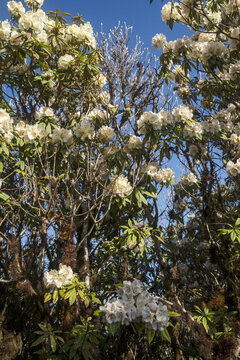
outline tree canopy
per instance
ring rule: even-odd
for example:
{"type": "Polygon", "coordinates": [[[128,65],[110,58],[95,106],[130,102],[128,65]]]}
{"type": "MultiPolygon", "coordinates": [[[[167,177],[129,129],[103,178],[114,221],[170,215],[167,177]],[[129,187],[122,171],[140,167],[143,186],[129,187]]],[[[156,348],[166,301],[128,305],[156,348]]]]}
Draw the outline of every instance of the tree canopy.
{"type": "Polygon", "coordinates": [[[239,97],[240,57],[240,12],[238,0],[211,0],[206,3],[196,0],[165,3],[162,8],[162,18],[174,31],[174,23],[179,22],[191,28],[192,36],[168,42],[164,34],[156,34],[151,43],[159,52],[157,58],[145,49],[139,39],[133,47],[129,47],[131,28],[118,25],[107,35],[102,33],[96,38],[90,23],[59,10],[46,14],[41,8],[44,0],[25,0],[27,10],[21,2],[11,1],[7,3],[12,20],[0,21],[0,237],[1,241],[0,270],[0,351],[4,359],[85,359],[189,359],[238,359],[240,351],[239,293],[240,227],[239,203],[240,155],[239,97]]]}

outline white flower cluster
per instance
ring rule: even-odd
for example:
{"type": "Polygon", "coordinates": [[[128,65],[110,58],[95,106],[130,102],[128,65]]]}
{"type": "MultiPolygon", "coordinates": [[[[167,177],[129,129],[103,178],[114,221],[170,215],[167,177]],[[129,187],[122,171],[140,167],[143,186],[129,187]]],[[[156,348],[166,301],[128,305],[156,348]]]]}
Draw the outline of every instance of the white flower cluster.
{"type": "MultiPolygon", "coordinates": [[[[104,86],[107,82],[107,78],[101,72],[94,76],[93,79],[94,83],[102,90],[104,86]]],[[[104,89],[100,95],[100,97],[103,101],[104,103],[109,102],[110,98],[109,93],[106,91],[104,89]]]]}
{"type": "Polygon", "coordinates": [[[59,69],[61,70],[65,70],[69,68],[72,64],[74,61],[74,57],[72,55],[66,54],[62,56],[58,59],[58,63],[57,64],[59,69]]]}
{"type": "Polygon", "coordinates": [[[141,149],[142,145],[142,141],[140,137],[133,135],[131,135],[124,147],[124,151],[129,152],[133,151],[131,150],[141,149]]]}
{"type": "Polygon", "coordinates": [[[227,132],[231,132],[234,130],[234,126],[232,120],[235,120],[236,116],[235,109],[236,111],[236,109],[235,105],[231,104],[230,103],[227,109],[223,109],[216,113],[217,114],[212,115],[212,119],[214,120],[213,124],[215,129],[213,130],[216,132],[220,131],[222,130],[227,132]]]}
{"type": "MultiPolygon", "coordinates": [[[[11,45],[22,45],[24,38],[22,33],[15,30],[14,29],[11,33],[10,40],[11,45]]],[[[24,69],[24,65],[26,70],[26,68],[27,68],[25,64],[18,64],[14,67],[11,68],[15,70],[17,70],[20,74],[20,71],[18,70],[22,69],[24,69]]],[[[22,71],[23,72],[27,70],[22,71]]]]}
{"type": "Polygon", "coordinates": [[[124,175],[120,175],[120,176],[113,178],[111,182],[112,188],[114,195],[119,195],[117,196],[123,197],[127,196],[132,190],[132,187],[128,180],[124,175]]]}
{"type": "Polygon", "coordinates": [[[162,125],[158,115],[157,113],[154,113],[150,111],[151,112],[144,112],[141,116],[139,120],[137,121],[137,125],[140,131],[144,134],[146,133],[146,124],[151,124],[154,130],[158,130],[160,129],[162,125]]]}
{"type": "Polygon", "coordinates": [[[163,45],[163,53],[172,51],[174,55],[181,55],[181,53],[177,51],[185,48],[193,61],[199,59],[206,64],[208,63],[211,58],[213,63],[216,58],[224,58],[229,56],[231,51],[236,51],[240,39],[239,14],[240,0],[230,0],[223,3],[218,2],[216,8],[211,8],[211,3],[207,2],[203,6],[200,1],[190,0],[184,0],[177,2],[169,2],[162,7],[162,18],[164,22],[175,21],[187,24],[192,23],[193,29],[196,24],[206,31],[196,32],[190,39],[185,36],[181,39],[163,44],[161,41],[158,48],[157,35],[155,35],[153,43],[156,43],[156,48],[160,49],[163,45]],[[220,28],[223,24],[224,34],[218,34],[220,28]],[[194,14],[200,15],[197,20],[194,18],[194,14]],[[229,42],[229,44],[223,43],[227,41],[229,42]]]}
{"type": "Polygon", "coordinates": [[[35,124],[33,125],[27,124],[23,121],[21,121],[14,127],[15,134],[21,138],[24,138],[25,141],[29,143],[30,143],[37,139],[41,140],[45,138],[47,135],[47,134],[42,124],[35,124]]]}
{"type": "Polygon", "coordinates": [[[137,125],[142,134],[145,134],[146,132],[146,126],[147,124],[151,125],[154,130],[159,130],[163,127],[162,126],[169,124],[167,123],[172,123],[172,119],[171,114],[167,111],[162,110],[158,113],[154,113],[150,111],[148,112],[144,112],[141,116],[137,122],[137,125]]]}
{"type": "Polygon", "coordinates": [[[161,183],[170,183],[175,177],[175,175],[171,168],[162,168],[164,169],[160,169],[155,173],[153,174],[153,178],[156,182],[161,183]]]}
{"type": "MultiPolygon", "coordinates": [[[[185,49],[190,48],[191,43],[192,44],[191,40],[188,36],[184,35],[183,38],[180,38],[173,41],[167,42],[164,44],[163,49],[163,53],[166,53],[170,51],[175,55],[179,55],[182,50],[187,50],[185,49]]],[[[171,63],[170,64],[171,66],[171,63]]]]}
{"type": "Polygon", "coordinates": [[[229,50],[222,41],[216,40],[216,35],[207,33],[200,33],[198,37],[197,41],[191,39],[187,36],[183,36],[183,38],[168,42],[162,42],[161,44],[163,49],[163,53],[172,52],[175,56],[179,55],[183,49],[185,52],[187,49],[192,59],[199,59],[206,63],[207,63],[209,59],[213,56],[221,58],[228,54],[229,50]]]}
{"type": "Polygon", "coordinates": [[[167,307],[160,302],[157,297],[151,295],[148,291],[144,290],[143,284],[138,280],[134,279],[133,281],[124,281],[123,286],[118,290],[119,298],[115,300],[107,302],[105,305],[99,308],[104,311],[106,316],[106,320],[109,324],[119,322],[123,325],[129,325],[130,323],[135,321],[144,323],[148,329],[158,330],[162,331],[169,323],[169,317],[167,307]]]}
{"type": "MultiPolygon", "coordinates": [[[[26,12],[21,2],[9,1],[7,5],[9,13],[14,16],[16,21],[18,24],[18,28],[11,29],[10,23],[6,20],[0,23],[0,40],[8,40],[10,36],[10,43],[13,45],[21,45],[26,37],[29,39],[35,39],[40,42],[48,45],[50,39],[49,37],[50,33],[55,26],[55,21],[49,18],[44,11],[39,8],[43,5],[44,0],[25,0],[25,2],[31,10],[26,12]]],[[[74,24],[62,26],[59,30],[59,33],[64,41],[62,48],[66,47],[66,43],[74,41],[80,42],[92,47],[92,48],[96,48],[96,40],[94,36],[92,27],[90,23],[88,22],[80,25],[74,24]]],[[[72,63],[74,59],[71,54],[66,54],[67,56],[64,55],[59,58],[58,65],[59,69],[64,70],[68,68],[72,63]]],[[[53,38],[52,43],[57,47],[59,46],[53,38]]]]}
{"type": "Polygon", "coordinates": [[[203,131],[208,132],[215,134],[222,130],[219,122],[217,118],[210,118],[212,119],[208,119],[202,122],[203,131]]]}
{"type": "Polygon", "coordinates": [[[176,184],[175,189],[176,192],[183,189],[187,186],[190,186],[198,182],[198,179],[192,172],[188,174],[184,174],[180,181],[176,184]]]}
{"type": "Polygon", "coordinates": [[[230,50],[233,51],[237,49],[237,45],[239,44],[240,38],[240,27],[232,29],[231,33],[230,34],[229,43],[230,41],[230,50]]]}
{"type": "Polygon", "coordinates": [[[96,40],[93,33],[93,29],[90,23],[88,22],[87,22],[83,24],[78,26],[79,25],[74,24],[67,26],[64,34],[66,39],[67,40],[71,41],[73,39],[79,42],[84,41],[93,48],[97,47],[96,46],[96,40]]]}
{"type": "Polygon", "coordinates": [[[24,14],[25,13],[25,9],[20,1],[19,2],[13,1],[9,1],[7,4],[8,9],[9,13],[13,15],[13,16],[17,16],[21,15],[20,16],[24,14]]]}
{"type": "Polygon", "coordinates": [[[36,113],[36,118],[37,120],[41,120],[44,117],[53,117],[55,116],[52,109],[48,107],[41,107],[36,113]]]}
{"type": "Polygon", "coordinates": [[[155,180],[156,182],[161,183],[170,183],[175,177],[175,175],[171,168],[159,168],[159,165],[156,163],[151,163],[144,167],[144,172],[145,172],[155,180]]]}
{"type": "Polygon", "coordinates": [[[161,12],[161,16],[163,21],[166,22],[170,20],[171,19],[175,20],[179,20],[180,16],[180,15],[177,10],[175,6],[170,2],[169,2],[163,6],[161,12]]]}
{"type": "Polygon", "coordinates": [[[82,141],[84,141],[88,138],[89,139],[93,139],[95,135],[94,127],[93,126],[87,118],[83,118],[74,128],[73,130],[76,136],[81,138],[82,141]]]}
{"type": "Polygon", "coordinates": [[[70,145],[73,143],[73,136],[72,131],[64,128],[59,128],[59,127],[54,129],[52,135],[51,134],[52,140],[52,142],[56,144],[60,144],[64,143],[70,145]]]}
{"type": "Polygon", "coordinates": [[[12,131],[13,130],[12,127],[13,121],[5,109],[0,108],[0,136],[4,136],[5,141],[10,142],[13,136],[12,131]]]}
{"type": "Polygon", "coordinates": [[[9,38],[11,31],[11,26],[8,21],[9,20],[5,20],[0,23],[0,38],[1,40],[5,40],[9,38]]]}
{"type": "Polygon", "coordinates": [[[231,64],[229,68],[229,73],[231,81],[232,80],[234,80],[240,77],[240,60],[235,63],[236,64],[231,64]]]}
{"type": "Polygon", "coordinates": [[[181,13],[183,16],[184,17],[188,17],[189,14],[192,6],[193,0],[185,0],[181,2],[181,13]]]}
{"type": "Polygon", "coordinates": [[[186,77],[185,74],[184,70],[181,65],[175,65],[172,70],[171,73],[172,76],[175,82],[181,83],[184,82],[186,77]]]}
{"type": "Polygon", "coordinates": [[[181,103],[180,107],[175,107],[172,113],[173,117],[175,122],[179,122],[187,120],[191,120],[193,117],[193,112],[191,108],[186,105],[182,104],[181,103]]]}
{"type": "Polygon", "coordinates": [[[187,244],[189,244],[189,242],[188,238],[185,238],[181,239],[177,237],[172,238],[170,239],[171,243],[177,247],[182,247],[186,245],[187,244]]]}
{"type": "Polygon", "coordinates": [[[65,285],[67,285],[73,280],[74,276],[74,275],[73,271],[71,267],[63,264],[59,264],[59,270],[53,270],[44,273],[44,277],[43,279],[45,287],[53,289],[60,288],[65,285]]]}
{"type": "Polygon", "coordinates": [[[197,183],[198,179],[196,176],[196,174],[195,176],[192,172],[188,174],[184,174],[182,178],[181,179],[181,183],[183,184],[190,185],[196,183],[197,183]]]}
{"type": "Polygon", "coordinates": [[[229,0],[227,5],[226,6],[225,8],[224,6],[224,11],[225,11],[227,15],[229,15],[235,11],[238,11],[240,6],[240,1],[238,0],[229,0]]]}
{"type": "Polygon", "coordinates": [[[152,39],[152,45],[155,49],[159,49],[159,50],[163,48],[165,46],[166,42],[166,36],[164,34],[160,33],[161,34],[156,34],[152,39]]]}
{"type": "Polygon", "coordinates": [[[185,137],[189,137],[192,138],[202,134],[203,132],[203,128],[202,124],[194,122],[188,124],[184,127],[183,134],[185,137]]]}
{"type": "Polygon", "coordinates": [[[120,147],[116,145],[110,145],[103,149],[103,153],[102,153],[104,161],[105,160],[106,160],[111,157],[113,156],[120,151],[120,147]]]}
{"type": "Polygon", "coordinates": [[[25,0],[25,3],[28,4],[26,5],[31,7],[33,5],[40,7],[43,5],[44,1],[45,0],[25,0]]]}
{"type": "Polygon", "coordinates": [[[236,146],[240,147],[240,135],[233,133],[232,135],[231,133],[231,137],[230,140],[231,144],[238,145],[236,146]]]}
{"type": "Polygon", "coordinates": [[[106,120],[108,118],[108,114],[107,114],[106,110],[103,110],[101,109],[96,108],[94,109],[88,114],[88,118],[92,119],[96,118],[100,118],[106,120]]]}
{"type": "Polygon", "coordinates": [[[215,56],[221,58],[226,54],[227,50],[227,49],[223,42],[219,41],[209,41],[211,42],[207,42],[201,43],[202,45],[200,50],[198,56],[203,62],[207,62],[212,56],[215,56]]]}
{"type": "Polygon", "coordinates": [[[98,131],[98,137],[99,141],[104,142],[102,143],[107,143],[114,140],[115,134],[114,130],[111,127],[103,125],[98,131]]]}
{"type": "Polygon", "coordinates": [[[239,173],[240,175],[240,158],[235,162],[237,163],[231,162],[233,161],[228,161],[227,165],[226,166],[226,170],[229,175],[234,177],[238,175],[239,173]]]}
{"type": "Polygon", "coordinates": [[[80,26],[80,27],[82,34],[82,38],[87,41],[89,45],[93,48],[96,48],[96,40],[93,33],[93,29],[90,23],[88,22],[86,23],[80,26]]]}
{"type": "Polygon", "coordinates": [[[53,20],[49,19],[45,12],[43,10],[39,9],[36,11],[28,11],[19,18],[18,23],[19,29],[22,31],[27,31],[32,30],[34,36],[41,34],[43,32],[50,32],[55,25],[55,23],[53,20]]]}
{"type": "Polygon", "coordinates": [[[207,9],[205,15],[207,15],[203,17],[203,23],[207,26],[212,24],[213,23],[217,25],[221,22],[222,18],[221,13],[216,11],[214,11],[207,9]]]}

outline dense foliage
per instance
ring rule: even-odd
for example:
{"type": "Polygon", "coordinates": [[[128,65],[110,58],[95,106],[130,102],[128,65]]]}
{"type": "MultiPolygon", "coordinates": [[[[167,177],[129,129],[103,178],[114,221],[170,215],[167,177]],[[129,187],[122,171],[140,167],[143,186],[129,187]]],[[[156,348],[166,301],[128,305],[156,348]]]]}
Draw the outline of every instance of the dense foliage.
{"type": "Polygon", "coordinates": [[[239,112],[240,42],[240,10],[238,1],[213,0],[206,3],[196,0],[164,4],[161,18],[172,28],[176,21],[192,28],[193,36],[168,42],[164,34],[154,35],[152,45],[162,51],[159,59],[149,56],[139,40],[133,48],[129,48],[130,28],[117,26],[108,36],[102,33],[96,41],[90,23],[59,11],[46,14],[41,8],[44,0],[26,0],[27,11],[20,2],[9,1],[7,5],[12,19],[0,22],[0,172],[0,233],[1,245],[0,292],[0,349],[3,359],[170,359],[237,359],[240,352],[239,294],[240,224],[239,216],[240,140],[239,112]]]}

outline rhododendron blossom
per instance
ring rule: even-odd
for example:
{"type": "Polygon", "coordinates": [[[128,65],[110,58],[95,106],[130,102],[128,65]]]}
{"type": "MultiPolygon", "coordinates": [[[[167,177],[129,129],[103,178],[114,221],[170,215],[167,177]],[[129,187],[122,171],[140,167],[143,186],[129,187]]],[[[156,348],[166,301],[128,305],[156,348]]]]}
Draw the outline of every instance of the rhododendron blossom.
{"type": "Polygon", "coordinates": [[[111,324],[112,323],[119,322],[124,325],[128,325],[132,322],[144,322],[148,329],[158,330],[162,331],[168,325],[169,319],[167,307],[160,302],[158,298],[151,295],[148,291],[144,290],[143,284],[138,280],[134,279],[133,281],[123,281],[123,287],[119,287],[118,293],[119,297],[115,300],[109,301],[103,306],[99,308],[104,311],[106,317],[106,321],[111,324]]]}
{"type": "Polygon", "coordinates": [[[68,54],[61,56],[58,60],[58,67],[60,70],[64,70],[70,67],[72,64],[74,60],[74,57],[72,55],[68,54]]]}
{"type": "Polygon", "coordinates": [[[132,187],[128,180],[124,175],[121,175],[117,177],[112,179],[113,193],[118,196],[123,197],[127,196],[132,190],[132,187]]]}
{"type": "Polygon", "coordinates": [[[53,270],[44,273],[44,277],[43,279],[45,287],[52,289],[60,288],[65,285],[67,285],[72,282],[74,278],[74,274],[72,268],[63,264],[59,264],[59,270],[53,270]]]}

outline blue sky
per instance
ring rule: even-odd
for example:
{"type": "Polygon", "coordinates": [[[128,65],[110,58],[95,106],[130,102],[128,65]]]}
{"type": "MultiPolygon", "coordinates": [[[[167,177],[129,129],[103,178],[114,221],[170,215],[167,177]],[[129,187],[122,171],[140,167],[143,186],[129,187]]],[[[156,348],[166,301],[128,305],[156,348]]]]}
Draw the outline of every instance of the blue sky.
{"type": "MultiPolygon", "coordinates": [[[[108,33],[109,29],[110,29],[117,25],[119,21],[122,23],[126,22],[127,25],[133,26],[133,36],[139,35],[146,47],[151,48],[151,38],[157,33],[164,33],[169,41],[183,36],[187,32],[187,28],[179,25],[175,24],[172,31],[161,21],[161,8],[164,3],[160,0],[154,0],[150,6],[149,0],[87,0],[83,1],[75,0],[46,0],[42,8],[45,11],[55,10],[59,7],[61,11],[70,13],[73,15],[82,14],[84,21],[90,21],[94,29],[94,32],[100,32],[102,23],[104,32],[108,33]]],[[[10,17],[7,10],[7,0],[0,0],[0,19],[3,20],[10,17]]]]}

